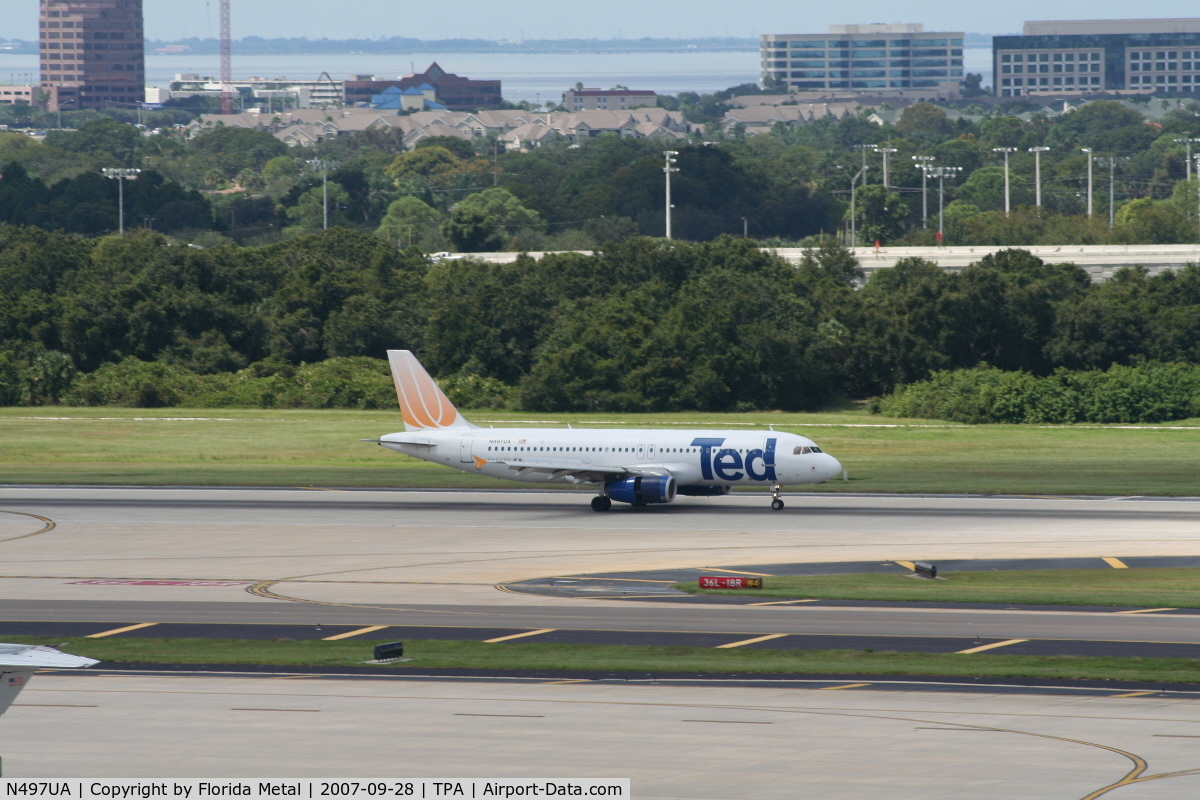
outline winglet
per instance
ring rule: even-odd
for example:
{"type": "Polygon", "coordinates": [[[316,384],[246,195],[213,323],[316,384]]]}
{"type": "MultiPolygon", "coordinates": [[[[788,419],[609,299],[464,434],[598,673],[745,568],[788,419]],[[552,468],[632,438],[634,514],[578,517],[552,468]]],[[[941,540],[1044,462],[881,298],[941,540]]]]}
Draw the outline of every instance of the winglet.
{"type": "Polygon", "coordinates": [[[393,379],[406,430],[447,429],[467,429],[476,427],[466,421],[430,376],[411,351],[403,350],[388,350],[388,355],[393,379]]]}

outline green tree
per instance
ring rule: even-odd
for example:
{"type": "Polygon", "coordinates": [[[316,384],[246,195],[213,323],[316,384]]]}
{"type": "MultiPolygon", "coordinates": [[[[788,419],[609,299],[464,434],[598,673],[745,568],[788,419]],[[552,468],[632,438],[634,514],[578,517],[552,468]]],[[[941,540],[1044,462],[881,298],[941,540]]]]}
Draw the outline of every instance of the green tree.
{"type": "Polygon", "coordinates": [[[443,217],[437,210],[415,197],[406,196],[391,203],[377,230],[376,235],[401,245],[415,245],[427,252],[437,251],[443,249],[444,240],[438,227],[443,217]]]}
{"type": "Polygon", "coordinates": [[[453,207],[449,216],[442,225],[442,232],[455,248],[464,252],[476,252],[484,250],[502,248],[509,237],[522,228],[538,228],[542,221],[538,213],[525,207],[513,194],[502,188],[496,187],[471,195],[453,207]]]}
{"type": "Polygon", "coordinates": [[[345,207],[350,199],[349,194],[337,182],[329,181],[326,199],[324,186],[316,186],[301,194],[295,205],[286,210],[287,217],[296,222],[296,227],[303,230],[320,230],[323,226],[327,208],[330,226],[344,220],[344,215],[340,213],[339,206],[345,207]]]}
{"type": "Polygon", "coordinates": [[[949,136],[953,131],[953,125],[945,111],[939,107],[927,102],[919,102],[905,108],[895,124],[896,130],[906,134],[924,134],[936,136],[949,136]]]}

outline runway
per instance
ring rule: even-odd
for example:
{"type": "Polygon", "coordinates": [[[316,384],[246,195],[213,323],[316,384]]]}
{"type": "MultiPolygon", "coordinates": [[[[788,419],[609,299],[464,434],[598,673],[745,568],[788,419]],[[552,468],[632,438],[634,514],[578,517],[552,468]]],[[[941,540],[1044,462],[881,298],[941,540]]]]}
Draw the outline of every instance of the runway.
{"type": "MultiPolygon", "coordinates": [[[[665,507],[592,513],[583,493],[535,493],[8,487],[0,496],[0,635],[309,638],[343,637],[368,649],[376,639],[458,638],[485,640],[539,631],[514,641],[871,649],[952,653],[1004,642],[1003,653],[1200,657],[1200,633],[1193,613],[850,604],[762,606],[600,599],[505,592],[502,584],[574,576],[753,565],[912,560],[1200,557],[1200,501],[1180,500],[789,495],[785,512],[771,512],[762,496],[692,499],[665,507]]],[[[536,776],[631,777],[636,796],[658,798],[978,798],[1176,798],[1200,791],[1194,687],[1073,685],[1065,681],[940,681],[851,677],[607,680],[591,676],[496,680],[484,676],[188,675],[111,672],[39,675],[6,715],[5,777],[396,777],[536,776]]]]}
{"type": "Polygon", "coordinates": [[[886,640],[945,640],[937,653],[967,641],[1031,640],[1015,649],[1064,652],[1129,650],[1128,643],[1153,643],[1175,654],[1200,655],[1200,629],[1188,615],[1167,612],[1124,614],[1113,611],[880,606],[835,603],[774,606],[683,605],[505,593],[498,584],[556,576],[790,562],[1018,558],[1200,556],[1200,503],[1194,500],[1001,498],[793,495],[785,512],[771,512],[759,496],[692,499],[677,504],[596,514],[577,493],[51,488],[0,488],[0,619],[13,622],[191,625],[387,625],[403,630],[552,631],[554,635],[613,642],[617,632],[630,641],[701,641],[695,635],[788,635],[774,646],[843,640],[849,645],[886,640]]]}

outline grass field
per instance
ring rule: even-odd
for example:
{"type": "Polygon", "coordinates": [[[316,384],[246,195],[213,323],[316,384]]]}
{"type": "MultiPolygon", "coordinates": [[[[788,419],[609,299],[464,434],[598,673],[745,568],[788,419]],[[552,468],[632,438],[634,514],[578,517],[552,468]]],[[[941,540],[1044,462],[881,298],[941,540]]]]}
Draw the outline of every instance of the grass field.
{"type": "MultiPolygon", "coordinates": [[[[490,644],[466,641],[407,641],[405,655],[414,660],[393,666],[398,672],[437,668],[651,672],[860,674],[1004,677],[1178,682],[1200,682],[1200,659],[1171,659],[1103,657],[928,654],[856,651],[819,651],[675,647],[529,644],[490,644]]],[[[371,657],[372,641],[339,641],[269,642],[241,640],[112,638],[100,640],[80,638],[5,637],[16,643],[57,645],[65,652],[112,662],[308,666],[360,665],[371,657]]]]}
{"type": "MultiPolygon", "coordinates": [[[[508,488],[521,485],[491,480],[427,464],[357,440],[403,429],[397,411],[366,411],[67,408],[0,408],[0,483],[508,488]]],[[[816,440],[849,470],[850,479],[805,489],[816,491],[1135,495],[1200,495],[1200,420],[1137,428],[1095,427],[976,426],[876,417],[857,410],[822,414],[755,413],[743,414],[542,414],[476,411],[466,414],[475,424],[503,426],[650,427],[763,428],[772,423],[777,430],[804,434],[816,440]]]]}
{"type": "Polygon", "coordinates": [[[1133,570],[1100,569],[1090,570],[1043,570],[940,573],[937,580],[918,579],[905,575],[870,574],[797,577],[793,576],[766,577],[763,590],[701,590],[694,583],[678,584],[675,588],[691,593],[791,598],[1006,603],[1189,608],[1200,607],[1200,568],[1144,568],[1133,570]]]}

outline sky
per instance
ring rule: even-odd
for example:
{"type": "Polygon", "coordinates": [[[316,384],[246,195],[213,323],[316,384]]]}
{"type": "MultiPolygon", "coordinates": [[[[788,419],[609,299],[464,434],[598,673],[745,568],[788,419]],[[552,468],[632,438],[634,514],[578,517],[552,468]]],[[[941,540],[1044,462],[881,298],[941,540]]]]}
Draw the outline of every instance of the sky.
{"type": "MultiPolygon", "coordinates": [[[[989,34],[1018,33],[1024,20],[1127,18],[1139,10],[1116,0],[1010,0],[1004,3],[978,3],[967,0],[931,0],[902,4],[889,0],[842,0],[836,4],[783,0],[755,0],[749,3],[726,0],[606,0],[600,3],[575,0],[449,0],[438,3],[401,3],[396,0],[354,0],[346,4],[326,0],[232,0],[233,37],[373,38],[399,36],[426,39],[460,38],[501,39],[610,38],[687,38],[717,36],[754,37],[763,33],[822,33],[828,25],[882,22],[923,22],[928,30],[953,30],[989,34]]],[[[144,0],[147,37],[166,40],[215,37],[218,30],[218,0],[144,0]]],[[[0,37],[36,39],[37,0],[0,0],[0,17],[6,23],[0,37]],[[26,8],[25,21],[13,12],[26,8]]],[[[1158,0],[1150,7],[1139,7],[1155,18],[1200,16],[1195,0],[1158,0]]]]}

